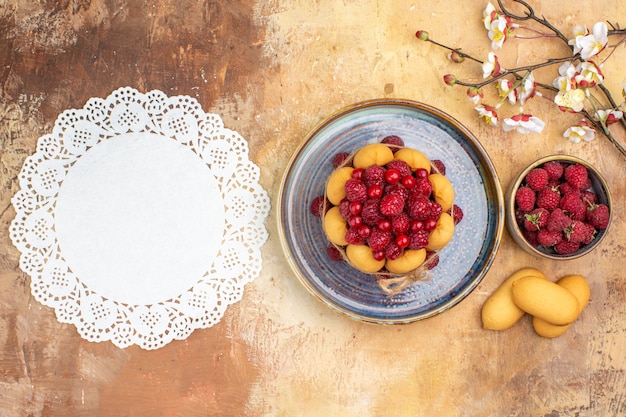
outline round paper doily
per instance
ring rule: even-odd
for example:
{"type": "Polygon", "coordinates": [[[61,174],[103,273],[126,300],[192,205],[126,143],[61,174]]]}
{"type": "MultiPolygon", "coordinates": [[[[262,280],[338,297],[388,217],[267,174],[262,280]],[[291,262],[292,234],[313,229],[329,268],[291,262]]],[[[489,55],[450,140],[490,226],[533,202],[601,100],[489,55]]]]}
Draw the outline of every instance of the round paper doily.
{"type": "Polygon", "coordinates": [[[19,177],[20,189],[12,199],[17,214],[10,227],[10,237],[21,253],[20,268],[31,277],[31,292],[38,301],[55,309],[58,321],[74,324],[82,337],[90,341],[110,341],[121,348],[135,344],[145,349],[156,349],[175,339],[184,339],[196,329],[210,327],[221,319],[227,306],[241,299],[245,284],[259,276],[262,266],[261,249],[268,236],[264,223],[271,207],[268,194],[259,184],[259,168],[249,160],[247,143],[238,133],[225,128],[219,115],[204,113],[196,99],[185,96],[169,97],[157,90],[143,94],[131,88],[121,88],[105,99],[91,98],[83,109],[65,111],[57,120],[52,133],[39,139],[35,153],[26,159],[19,177]]]}

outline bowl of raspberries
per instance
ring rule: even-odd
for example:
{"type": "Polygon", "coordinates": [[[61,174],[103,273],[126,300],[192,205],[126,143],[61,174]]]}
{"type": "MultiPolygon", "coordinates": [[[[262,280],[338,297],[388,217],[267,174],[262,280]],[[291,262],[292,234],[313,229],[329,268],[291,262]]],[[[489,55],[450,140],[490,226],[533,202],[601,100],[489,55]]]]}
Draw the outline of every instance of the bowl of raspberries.
{"type": "Polygon", "coordinates": [[[611,222],[611,195],[605,179],[592,165],[576,157],[565,155],[551,155],[535,161],[519,173],[506,192],[506,223],[511,236],[525,252],[556,260],[564,260],[577,258],[590,252],[600,243],[606,234],[611,222]]]}

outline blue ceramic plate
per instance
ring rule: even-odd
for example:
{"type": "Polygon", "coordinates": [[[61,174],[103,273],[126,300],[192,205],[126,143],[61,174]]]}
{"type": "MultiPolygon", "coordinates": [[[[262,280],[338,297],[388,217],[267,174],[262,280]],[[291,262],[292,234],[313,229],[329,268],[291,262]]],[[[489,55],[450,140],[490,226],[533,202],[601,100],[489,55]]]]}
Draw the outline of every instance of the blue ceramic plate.
{"type": "Polygon", "coordinates": [[[358,320],[381,324],[396,324],[407,323],[431,317],[456,305],[472,291],[484,277],[494,258],[501,239],[504,222],[504,207],[502,191],[492,163],[477,139],[453,118],[438,110],[420,103],[404,100],[374,100],[355,104],[334,114],[313,129],[297,149],[288,164],[280,187],[278,206],[278,228],[285,255],[296,276],[311,294],[332,310],[358,320]],[[456,228],[454,238],[440,253],[440,264],[433,269],[429,280],[415,282],[397,294],[389,295],[382,291],[371,275],[361,273],[344,262],[331,261],[326,254],[328,243],[323,231],[321,219],[312,215],[309,209],[311,201],[317,196],[323,194],[327,178],[333,170],[332,161],[334,155],[340,152],[352,153],[366,144],[378,142],[387,135],[399,135],[407,146],[419,150],[431,159],[441,159],[446,165],[446,175],[454,185],[456,194],[455,201],[464,211],[464,218],[456,228]]]}

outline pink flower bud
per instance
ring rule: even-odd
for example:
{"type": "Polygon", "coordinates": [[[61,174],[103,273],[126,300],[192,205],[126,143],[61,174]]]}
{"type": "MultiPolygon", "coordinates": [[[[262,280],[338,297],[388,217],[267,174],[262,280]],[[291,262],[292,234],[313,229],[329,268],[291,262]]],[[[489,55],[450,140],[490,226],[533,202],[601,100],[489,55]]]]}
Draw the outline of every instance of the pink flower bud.
{"type": "Polygon", "coordinates": [[[472,101],[472,102],[477,103],[483,98],[483,94],[478,87],[473,86],[468,88],[466,93],[468,98],[472,101]]]}
{"type": "Polygon", "coordinates": [[[429,38],[429,33],[426,31],[422,30],[418,30],[415,35],[418,39],[425,41],[427,41],[429,38]]]}
{"type": "Polygon", "coordinates": [[[459,50],[453,50],[448,56],[449,59],[453,62],[458,63],[462,63],[465,59],[465,57],[461,54],[459,50]]]}
{"type": "Polygon", "coordinates": [[[445,74],[443,78],[445,84],[449,86],[453,86],[456,84],[457,80],[456,76],[455,76],[452,74],[445,74]]]}

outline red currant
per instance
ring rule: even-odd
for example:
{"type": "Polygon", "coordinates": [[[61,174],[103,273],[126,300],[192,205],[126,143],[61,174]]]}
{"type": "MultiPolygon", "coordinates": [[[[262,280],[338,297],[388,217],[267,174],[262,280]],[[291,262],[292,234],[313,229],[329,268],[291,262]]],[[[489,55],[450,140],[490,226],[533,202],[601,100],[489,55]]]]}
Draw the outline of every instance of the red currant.
{"type": "Polygon", "coordinates": [[[410,237],[405,234],[401,234],[396,236],[395,241],[396,245],[400,248],[403,249],[407,247],[410,243],[410,237]]]}
{"type": "Polygon", "coordinates": [[[427,169],[423,168],[418,168],[415,172],[415,173],[416,178],[426,178],[429,176],[429,172],[427,169]]]}
{"type": "Polygon", "coordinates": [[[357,232],[360,237],[364,238],[368,238],[371,234],[371,229],[368,225],[362,224],[362,225],[358,227],[357,232]]]}
{"type": "Polygon", "coordinates": [[[385,252],[381,250],[382,251],[372,251],[372,255],[375,260],[380,261],[384,260],[385,258],[385,252]]]}
{"type": "Polygon", "coordinates": [[[361,226],[362,222],[362,217],[358,216],[353,216],[348,219],[348,223],[350,227],[355,228],[361,226]]]}
{"type": "Polygon", "coordinates": [[[362,168],[355,168],[352,172],[351,177],[358,180],[361,180],[364,172],[364,169],[362,168]]]}
{"type": "Polygon", "coordinates": [[[361,213],[362,209],[362,203],[358,201],[351,201],[349,205],[349,210],[352,215],[357,215],[361,213]]]}
{"type": "Polygon", "coordinates": [[[401,180],[401,184],[408,189],[415,187],[416,183],[417,183],[416,178],[411,175],[405,175],[401,180]]]}
{"type": "Polygon", "coordinates": [[[425,221],[425,230],[430,231],[432,231],[436,229],[437,223],[437,219],[433,217],[431,217],[425,221]]]}
{"type": "Polygon", "coordinates": [[[383,189],[381,185],[375,184],[369,187],[366,192],[367,196],[371,199],[376,199],[381,198],[383,193],[383,189]]]}
{"type": "Polygon", "coordinates": [[[390,230],[392,225],[390,221],[387,219],[380,219],[377,223],[377,227],[382,231],[386,231],[390,230]]]}
{"type": "Polygon", "coordinates": [[[410,224],[409,229],[411,233],[415,233],[425,229],[425,225],[424,221],[420,220],[412,220],[410,224]]]}
{"type": "Polygon", "coordinates": [[[386,182],[389,184],[395,184],[399,182],[401,178],[401,173],[397,170],[392,168],[387,170],[384,177],[386,182]]]}

